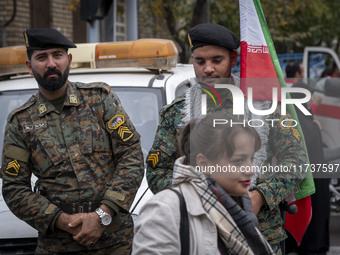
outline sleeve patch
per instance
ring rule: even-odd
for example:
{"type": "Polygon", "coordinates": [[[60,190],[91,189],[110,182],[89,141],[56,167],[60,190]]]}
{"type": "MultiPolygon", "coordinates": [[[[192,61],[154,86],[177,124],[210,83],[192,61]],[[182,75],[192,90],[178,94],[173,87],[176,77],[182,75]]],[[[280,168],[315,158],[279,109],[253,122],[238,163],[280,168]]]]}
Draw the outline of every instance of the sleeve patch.
{"type": "Polygon", "coordinates": [[[159,161],[159,156],[158,158],[159,152],[155,153],[150,154],[147,160],[148,163],[149,161],[151,165],[149,165],[153,167],[151,168],[155,168],[159,161]]]}
{"type": "Polygon", "coordinates": [[[124,201],[125,197],[124,195],[114,191],[108,190],[107,189],[106,194],[107,196],[112,198],[115,199],[119,200],[120,201],[124,201]]]}
{"type": "Polygon", "coordinates": [[[133,134],[128,127],[122,126],[120,126],[118,130],[118,134],[120,137],[124,142],[127,141],[133,137],[133,134]]]}
{"type": "Polygon", "coordinates": [[[27,162],[28,161],[29,153],[28,151],[19,147],[11,145],[8,145],[6,149],[4,151],[4,156],[13,159],[18,160],[23,162],[27,162]]]}
{"type": "Polygon", "coordinates": [[[280,118],[280,126],[282,130],[289,130],[292,136],[299,142],[301,142],[302,138],[298,130],[294,124],[292,119],[291,119],[289,115],[285,115],[280,118]]]}
{"type": "Polygon", "coordinates": [[[45,214],[49,214],[48,215],[52,213],[53,213],[53,211],[58,207],[56,205],[52,204],[51,203],[45,211],[45,214]]]}
{"type": "Polygon", "coordinates": [[[16,176],[18,175],[20,168],[20,164],[16,161],[18,160],[14,160],[10,162],[9,162],[6,168],[5,172],[7,175],[16,176]]]}
{"type": "Polygon", "coordinates": [[[124,115],[117,114],[119,115],[116,115],[109,120],[107,125],[108,127],[108,129],[116,129],[122,125],[125,121],[124,115]]]}

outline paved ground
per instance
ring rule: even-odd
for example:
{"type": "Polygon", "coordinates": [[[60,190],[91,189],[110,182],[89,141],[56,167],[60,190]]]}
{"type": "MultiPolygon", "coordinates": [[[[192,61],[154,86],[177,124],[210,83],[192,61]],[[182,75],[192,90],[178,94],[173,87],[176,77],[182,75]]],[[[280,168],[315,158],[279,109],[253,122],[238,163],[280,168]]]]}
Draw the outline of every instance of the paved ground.
{"type": "Polygon", "coordinates": [[[329,255],[340,255],[340,213],[336,214],[332,214],[330,222],[330,251],[326,254],[329,255]]]}

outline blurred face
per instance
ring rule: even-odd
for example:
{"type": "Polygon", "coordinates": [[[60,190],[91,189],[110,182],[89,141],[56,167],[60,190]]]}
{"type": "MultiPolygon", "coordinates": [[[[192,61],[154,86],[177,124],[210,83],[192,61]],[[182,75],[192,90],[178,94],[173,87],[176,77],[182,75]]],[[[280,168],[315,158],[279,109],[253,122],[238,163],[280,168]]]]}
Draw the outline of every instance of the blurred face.
{"type": "Polygon", "coordinates": [[[234,143],[235,149],[234,154],[230,158],[224,157],[215,162],[208,161],[202,154],[197,155],[198,159],[197,164],[202,166],[206,165],[215,166],[217,165],[222,167],[225,166],[225,169],[230,169],[230,171],[215,173],[211,175],[214,180],[231,196],[241,196],[248,192],[251,183],[251,179],[254,174],[252,167],[252,158],[255,152],[255,141],[254,137],[245,131],[241,131],[237,133],[234,139],[234,143]],[[200,159],[199,157],[204,157],[200,159]]]}
{"type": "Polygon", "coordinates": [[[72,59],[71,55],[68,55],[65,49],[59,48],[43,50],[35,50],[32,55],[31,60],[26,62],[27,67],[29,68],[30,74],[33,74],[39,85],[43,88],[48,91],[55,91],[61,88],[66,84],[70,68],[70,64],[72,59]]]}
{"type": "Polygon", "coordinates": [[[224,48],[219,46],[209,45],[201,47],[195,49],[192,55],[193,64],[195,72],[197,78],[231,78],[231,68],[235,66],[237,61],[237,52],[231,52],[224,48]]]}

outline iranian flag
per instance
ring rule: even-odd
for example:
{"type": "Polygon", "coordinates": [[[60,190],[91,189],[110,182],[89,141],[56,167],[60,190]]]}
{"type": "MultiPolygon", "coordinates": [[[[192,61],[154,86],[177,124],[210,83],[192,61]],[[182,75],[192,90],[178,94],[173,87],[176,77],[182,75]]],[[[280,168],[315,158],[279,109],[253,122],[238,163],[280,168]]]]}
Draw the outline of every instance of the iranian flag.
{"type": "MultiPolygon", "coordinates": [[[[271,38],[259,0],[239,0],[240,7],[241,57],[241,70],[240,74],[241,82],[241,88],[245,93],[248,87],[252,87],[254,91],[254,99],[270,100],[272,97],[272,88],[276,86],[279,92],[281,87],[286,87],[281,68],[276,53],[274,45],[271,38]]],[[[294,237],[298,244],[300,244],[304,234],[311,220],[311,200],[310,195],[315,192],[314,184],[311,172],[309,171],[306,177],[300,185],[300,190],[294,194],[296,201],[294,202],[298,208],[298,212],[293,215],[287,214],[285,227],[294,237]]],[[[287,112],[297,121],[296,113],[293,105],[287,105],[287,112]]],[[[303,136],[300,125],[296,126],[302,138],[303,136]]],[[[306,147],[304,142],[306,152],[306,147]]]]}

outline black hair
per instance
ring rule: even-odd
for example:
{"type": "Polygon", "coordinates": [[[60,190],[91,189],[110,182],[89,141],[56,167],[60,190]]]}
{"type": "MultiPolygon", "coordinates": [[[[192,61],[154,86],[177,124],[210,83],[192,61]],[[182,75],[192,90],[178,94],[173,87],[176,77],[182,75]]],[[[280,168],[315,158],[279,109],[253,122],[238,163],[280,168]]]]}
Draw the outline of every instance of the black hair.
{"type": "Polygon", "coordinates": [[[294,78],[297,71],[300,75],[301,74],[301,70],[300,65],[298,62],[294,61],[290,61],[287,65],[285,70],[286,72],[286,78],[294,78]]]}
{"type": "Polygon", "coordinates": [[[325,68],[321,74],[321,78],[327,77],[332,75],[335,70],[335,68],[326,68],[326,70],[325,68]]]}
{"type": "Polygon", "coordinates": [[[31,61],[32,53],[33,55],[34,50],[28,50],[27,48],[27,52],[28,60],[31,61]]]}
{"type": "Polygon", "coordinates": [[[255,152],[261,147],[261,140],[256,130],[250,126],[236,125],[230,125],[231,121],[236,121],[236,120],[221,114],[209,114],[204,118],[190,121],[183,130],[180,142],[180,146],[181,154],[185,156],[184,164],[189,165],[196,166],[196,158],[199,153],[203,154],[207,159],[212,161],[217,160],[225,156],[229,158],[233,155],[235,150],[234,141],[236,135],[241,131],[245,131],[255,138],[255,152]],[[214,119],[223,119],[228,121],[228,124],[222,125],[217,125],[213,126],[214,119]]]}

